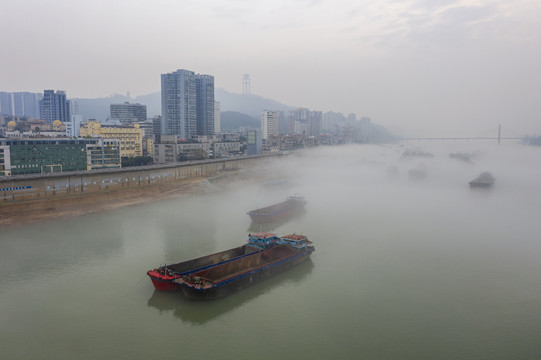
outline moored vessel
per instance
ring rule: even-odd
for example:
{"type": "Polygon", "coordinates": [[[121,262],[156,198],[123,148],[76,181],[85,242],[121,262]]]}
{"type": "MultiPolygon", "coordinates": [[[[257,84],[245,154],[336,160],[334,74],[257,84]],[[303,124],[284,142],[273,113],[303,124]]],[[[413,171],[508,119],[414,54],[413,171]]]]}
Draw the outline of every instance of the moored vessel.
{"type": "Polygon", "coordinates": [[[270,233],[256,233],[254,234],[249,234],[248,242],[241,246],[201,257],[173,264],[164,265],[149,271],[147,273],[156,289],[162,291],[175,291],[179,290],[179,286],[172,281],[184,275],[197,271],[210,268],[240,258],[250,255],[268,248],[278,241],[277,235],[270,233]]]}
{"type": "Polygon", "coordinates": [[[305,235],[292,234],[280,238],[270,247],[262,251],[215,266],[186,274],[172,281],[181,287],[184,294],[187,298],[196,300],[215,299],[226,296],[285,271],[307,259],[315,249],[314,245],[305,235]]]}
{"type": "Polygon", "coordinates": [[[286,201],[250,211],[247,213],[254,223],[267,223],[281,221],[290,217],[302,211],[306,203],[305,197],[295,194],[288,197],[286,201]]]}

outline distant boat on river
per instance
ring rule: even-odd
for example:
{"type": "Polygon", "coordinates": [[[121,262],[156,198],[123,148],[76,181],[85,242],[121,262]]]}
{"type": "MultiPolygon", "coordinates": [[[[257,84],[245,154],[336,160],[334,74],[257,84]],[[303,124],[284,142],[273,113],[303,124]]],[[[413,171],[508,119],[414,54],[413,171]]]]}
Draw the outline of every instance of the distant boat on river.
{"type": "Polygon", "coordinates": [[[483,172],[477,177],[471,181],[469,183],[470,188],[487,188],[491,187],[494,183],[495,182],[495,178],[493,176],[490,172],[483,172]]]}
{"type": "Polygon", "coordinates": [[[296,194],[288,197],[286,201],[276,204],[250,211],[247,213],[254,223],[268,223],[281,221],[289,218],[303,210],[306,203],[305,197],[296,194]]]}

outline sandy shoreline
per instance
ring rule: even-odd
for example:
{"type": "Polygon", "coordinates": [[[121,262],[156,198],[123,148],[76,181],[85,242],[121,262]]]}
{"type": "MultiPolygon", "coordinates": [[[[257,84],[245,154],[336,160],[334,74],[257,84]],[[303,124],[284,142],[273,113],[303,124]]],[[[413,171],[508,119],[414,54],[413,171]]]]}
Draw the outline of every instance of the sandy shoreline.
{"type": "MultiPolygon", "coordinates": [[[[12,203],[0,204],[0,229],[4,230],[8,228],[28,224],[55,219],[63,219],[98,212],[106,211],[157,201],[201,194],[217,190],[218,189],[205,178],[192,178],[178,183],[131,189],[114,191],[89,195],[73,195],[55,199],[12,203]]],[[[220,183],[232,181],[227,175],[220,178],[220,183]]]]}

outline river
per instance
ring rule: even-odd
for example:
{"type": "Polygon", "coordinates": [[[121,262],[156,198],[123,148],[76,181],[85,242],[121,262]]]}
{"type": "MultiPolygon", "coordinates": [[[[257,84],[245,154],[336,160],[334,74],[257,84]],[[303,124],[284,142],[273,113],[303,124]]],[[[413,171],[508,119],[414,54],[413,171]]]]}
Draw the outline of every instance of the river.
{"type": "Polygon", "coordinates": [[[118,210],[10,228],[0,233],[0,358],[5,359],[303,359],[541,359],[541,189],[541,149],[507,142],[498,145],[489,141],[415,142],[395,145],[361,145],[319,148],[298,153],[253,170],[267,180],[289,179],[289,186],[265,187],[260,179],[207,194],[151,203],[118,210]],[[305,234],[314,242],[316,249],[310,260],[285,273],[226,298],[208,302],[190,302],[177,293],[156,292],[145,272],[149,269],[241,245],[253,229],[246,211],[281,201],[292,192],[303,194],[308,201],[305,214],[272,228],[279,236],[295,232],[305,234]],[[468,182],[487,169],[497,178],[493,189],[470,190],[468,182]],[[422,167],[422,177],[412,179],[409,170],[422,167]],[[470,156],[471,162],[448,156],[459,153],[470,156]]]}

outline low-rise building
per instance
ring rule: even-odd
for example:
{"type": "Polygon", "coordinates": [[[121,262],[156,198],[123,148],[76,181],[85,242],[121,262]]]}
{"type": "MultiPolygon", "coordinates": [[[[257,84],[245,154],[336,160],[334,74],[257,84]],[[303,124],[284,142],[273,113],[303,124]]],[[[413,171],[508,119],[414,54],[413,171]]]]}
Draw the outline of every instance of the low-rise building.
{"type": "Polygon", "coordinates": [[[154,163],[162,164],[169,163],[173,163],[177,162],[176,157],[176,144],[172,143],[159,143],[154,145],[154,163]]]}
{"type": "Polygon", "coordinates": [[[181,139],[176,135],[162,135],[160,138],[160,143],[154,144],[154,162],[162,164],[165,163],[170,163],[194,160],[201,160],[209,157],[210,149],[210,143],[206,142],[199,142],[195,140],[185,140],[181,139]]]}
{"type": "Polygon", "coordinates": [[[78,139],[58,138],[54,139],[40,138],[25,138],[21,139],[0,139],[0,176],[27,174],[38,174],[69,171],[82,171],[107,168],[121,168],[120,141],[116,139],[103,139],[99,138],[89,139],[78,139]]]}
{"type": "Polygon", "coordinates": [[[148,156],[153,157],[154,155],[154,138],[152,137],[148,137],[150,138],[144,138],[143,141],[143,156],[148,156]]]}
{"type": "Polygon", "coordinates": [[[142,148],[142,130],[137,123],[130,126],[119,126],[119,125],[103,126],[99,121],[91,120],[81,124],[80,133],[81,137],[101,137],[105,139],[119,139],[121,144],[120,153],[121,151],[121,157],[134,157],[143,155],[142,148]]]}
{"type": "Polygon", "coordinates": [[[11,175],[68,171],[87,170],[86,146],[89,141],[95,142],[98,140],[72,139],[42,139],[24,139],[0,140],[0,146],[9,146],[9,169],[6,167],[7,163],[4,164],[4,171],[9,170],[11,175]]]}
{"type": "Polygon", "coordinates": [[[10,176],[11,174],[10,154],[10,150],[9,146],[5,145],[0,145],[0,176],[10,176]]]}
{"type": "Polygon", "coordinates": [[[115,168],[121,168],[121,157],[120,153],[121,143],[119,139],[106,139],[100,138],[96,143],[92,142],[87,143],[86,147],[87,163],[87,170],[115,168]]]}
{"type": "Polygon", "coordinates": [[[272,134],[270,135],[269,135],[264,147],[264,151],[269,152],[276,152],[280,151],[281,147],[281,144],[283,135],[279,134],[272,134]]]}
{"type": "Polygon", "coordinates": [[[225,141],[221,142],[213,142],[212,147],[213,157],[218,158],[232,156],[236,156],[240,155],[241,145],[239,141],[225,141]]]}

